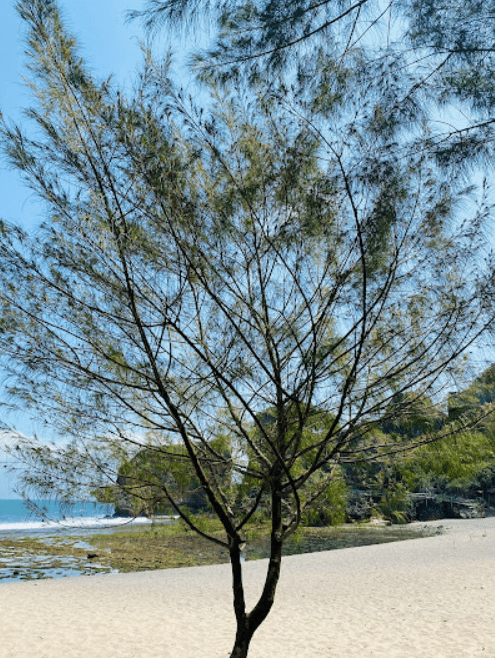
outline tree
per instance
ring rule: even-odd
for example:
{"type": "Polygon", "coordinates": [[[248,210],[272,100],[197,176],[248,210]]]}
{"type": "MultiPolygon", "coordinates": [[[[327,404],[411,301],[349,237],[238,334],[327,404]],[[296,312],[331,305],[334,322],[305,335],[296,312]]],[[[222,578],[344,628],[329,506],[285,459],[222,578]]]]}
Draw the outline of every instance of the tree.
{"type": "MultiPolygon", "coordinates": [[[[37,129],[31,133],[1,121],[3,150],[46,205],[46,221],[34,235],[2,222],[0,239],[0,341],[3,367],[11,374],[10,392],[73,442],[55,449],[30,442],[18,446],[18,454],[30,464],[25,484],[69,496],[84,487],[91,492],[143,448],[172,460],[187,459],[224,531],[224,537],[208,536],[177,503],[166,479],[151,481],[191,527],[230,551],[237,632],[231,658],[246,657],[252,636],[271,610],[280,573],[283,544],[331,484],[340,464],[390,457],[440,436],[385,435],[374,430],[393,416],[407,411],[423,395],[437,402],[464,354],[492,323],[492,273],[483,253],[483,229],[491,210],[484,197],[462,207],[474,190],[439,162],[438,150],[431,145],[427,121],[414,96],[392,108],[385,102],[402,91],[384,70],[369,85],[369,63],[358,59],[345,75],[329,78],[332,62],[325,56],[314,61],[311,85],[305,76],[291,93],[285,83],[259,79],[255,87],[219,87],[210,79],[210,109],[197,109],[174,88],[166,66],[147,53],[135,90],[128,94],[90,76],[62,24],[54,0],[20,0],[18,9],[27,23],[32,88],[37,104],[27,113],[37,129]],[[241,563],[244,533],[265,495],[269,500],[271,552],[264,589],[252,611],[245,608],[241,563]],[[239,505],[239,486],[246,477],[254,485],[239,505]]],[[[439,433],[447,436],[463,427],[462,418],[439,433]]]]}
{"type": "Polygon", "coordinates": [[[334,53],[336,59],[343,58],[364,45],[373,49],[378,60],[385,54],[388,58],[394,52],[410,53],[411,57],[402,62],[421,69],[425,83],[443,93],[449,88],[469,102],[476,100],[478,108],[488,102],[493,108],[493,90],[491,80],[493,65],[493,39],[495,27],[491,3],[468,0],[461,2],[430,0],[389,0],[385,3],[374,0],[320,0],[316,2],[297,0],[289,3],[278,0],[266,0],[259,3],[227,0],[146,0],[143,9],[129,12],[129,19],[139,19],[150,32],[161,29],[194,31],[198,22],[211,25],[214,44],[209,53],[217,66],[262,59],[264,66],[283,66],[321,48],[334,53]]]}
{"type": "MultiPolygon", "coordinates": [[[[373,499],[379,511],[387,518],[404,522],[412,513],[413,519],[419,510],[414,506],[415,494],[429,494],[428,500],[415,499],[420,506],[426,503],[430,513],[440,514],[447,511],[446,504],[448,500],[459,507],[459,503],[474,504],[493,507],[493,486],[495,470],[494,449],[493,415],[487,414],[485,419],[473,429],[453,435],[442,441],[429,443],[419,448],[402,460],[392,459],[374,463],[351,464],[346,468],[345,479],[348,484],[363,491],[365,499],[373,499]]],[[[443,414],[429,398],[417,398],[409,405],[406,414],[399,413],[384,424],[380,429],[387,434],[396,433],[413,437],[441,430],[445,423],[461,417],[465,419],[471,414],[478,417],[483,406],[487,410],[492,408],[495,391],[493,384],[494,367],[492,365],[473,380],[468,387],[460,392],[448,394],[443,414]]],[[[394,406],[404,404],[403,395],[392,401],[394,406]]]]}
{"type": "Polygon", "coordinates": [[[436,0],[389,0],[384,3],[377,0],[295,0],[289,3],[279,0],[267,0],[255,3],[245,0],[146,0],[143,9],[129,12],[129,18],[141,20],[150,33],[159,30],[168,34],[186,31],[194,34],[198,23],[211,25],[210,39],[205,43],[203,38],[193,60],[198,74],[212,72],[226,80],[239,73],[255,79],[266,71],[290,71],[311,86],[314,74],[314,63],[326,59],[329,65],[326,72],[329,87],[334,90],[333,103],[339,98],[339,82],[353,70],[361,70],[367,84],[386,84],[380,91],[382,104],[377,103],[368,95],[367,112],[382,130],[399,121],[410,122],[410,111],[417,112],[419,99],[428,106],[430,147],[435,148],[438,158],[454,167],[481,165],[482,170],[493,160],[495,91],[493,83],[495,22],[492,2],[436,0]]]}

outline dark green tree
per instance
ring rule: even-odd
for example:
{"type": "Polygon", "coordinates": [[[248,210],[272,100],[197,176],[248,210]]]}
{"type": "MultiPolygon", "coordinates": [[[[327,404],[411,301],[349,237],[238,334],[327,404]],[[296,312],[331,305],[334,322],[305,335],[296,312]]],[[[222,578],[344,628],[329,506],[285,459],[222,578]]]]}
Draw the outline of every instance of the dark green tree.
{"type": "MultiPolygon", "coordinates": [[[[491,267],[483,252],[483,229],[492,211],[483,196],[463,206],[474,190],[460,176],[442,168],[431,142],[427,115],[413,92],[402,103],[403,85],[385,66],[369,84],[370,63],[358,54],[344,76],[328,74],[342,69],[327,57],[316,58],[290,92],[283,81],[260,80],[248,89],[236,78],[232,87],[204,83],[212,98],[208,111],[197,109],[173,88],[166,65],[147,54],[133,92],[125,93],[89,74],[52,0],[20,0],[18,9],[27,23],[33,106],[27,113],[36,128],[29,132],[2,119],[1,136],[4,153],[44,203],[46,220],[34,234],[2,222],[0,229],[0,341],[2,365],[10,375],[10,394],[73,442],[53,448],[26,441],[15,452],[30,465],[25,484],[64,495],[114,482],[119,468],[143,449],[189,465],[224,530],[224,538],[209,537],[230,551],[237,632],[231,658],[245,658],[252,636],[271,610],[280,573],[283,544],[335,479],[341,464],[393,455],[461,429],[460,421],[439,433],[414,437],[373,431],[392,416],[393,400],[402,395],[401,414],[423,394],[438,401],[465,353],[493,323],[491,267]],[[244,531],[264,496],[268,496],[271,551],[264,589],[252,611],[246,610],[241,565],[244,531]],[[238,486],[247,477],[253,484],[251,495],[238,505],[238,486]],[[268,408],[271,422],[261,421],[268,408]]],[[[153,479],[153,497],[159,489],[192,528],[203,532],[178,502],[170,479],[153,479]]]]}

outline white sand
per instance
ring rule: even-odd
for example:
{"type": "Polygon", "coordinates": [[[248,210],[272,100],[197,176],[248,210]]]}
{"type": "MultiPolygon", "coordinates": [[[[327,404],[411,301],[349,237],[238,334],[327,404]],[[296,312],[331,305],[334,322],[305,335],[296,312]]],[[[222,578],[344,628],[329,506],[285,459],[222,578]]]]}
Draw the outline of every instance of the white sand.
{"type": "MultiPolygon", "coordinates": [[[[453,658],[481,656],[495,658],[495,518],[477,520],[436,522],[449,529],[447,534],[430,538],[284,558],[275,607],[254,638],[249,658],[453,658]]],[[[232,609],[229,565],[214,566],[130,574],[107,575],[0,585],[0,658],[228,658],[235,629],[232,609]]],[[[261,587],[267,564],[265,560],[244,565],[248,601],[253,602],[261,587]]]]}

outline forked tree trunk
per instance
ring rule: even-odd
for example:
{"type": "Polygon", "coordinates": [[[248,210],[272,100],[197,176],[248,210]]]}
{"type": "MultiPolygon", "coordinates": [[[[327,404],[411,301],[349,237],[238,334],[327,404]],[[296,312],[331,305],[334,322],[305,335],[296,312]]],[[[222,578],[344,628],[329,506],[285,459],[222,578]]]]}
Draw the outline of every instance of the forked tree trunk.
{"type": "Polygon", "coordinates": [[[250,613],[246,613],[241,564],[241,553],[238,544],[233,545],[230,552],[233,578],[234,609],[236,616],[237,627],[235,643],[230,658],[247,658],[251,640],[256,631],[268,615],[272,607],[280,574],[282,553],[281,526],[282,526],[281,501],[272,495],[272,525],[270,559],[263,591],[256,605],[250,613]]]}
{"type": "Polygon", "coordinates": [[[230,658],[247,658],[250,644],[252,638],[254,633],[251,632],[247,629],[240,630],[238,626],[235,642],[230,658]]]}

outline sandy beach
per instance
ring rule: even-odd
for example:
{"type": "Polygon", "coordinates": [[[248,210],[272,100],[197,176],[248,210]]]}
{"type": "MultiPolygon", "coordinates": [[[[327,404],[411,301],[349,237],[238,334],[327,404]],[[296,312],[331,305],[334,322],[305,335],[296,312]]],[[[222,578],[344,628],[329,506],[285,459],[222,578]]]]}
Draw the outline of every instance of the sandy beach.
{"type": "MultiPolygon", "coordinates": [[[[495,518],[474,520],[434,522],[430,525],[443,526],[446,534],[401,542],[302,555],[284,558],[281,580],[274,609],[253,640],[250,658],[366,658],[453,658],[481,656],[495,658],[495,518]]],[[[227,658],[233,641],[235,625],[231,599],[229,564],[205,567],[0,584],[0,658],[227,658]]],[[[248,603],[253,602],[261,587],[267,563],[263,560],[244,564],[248,603]]]]}

